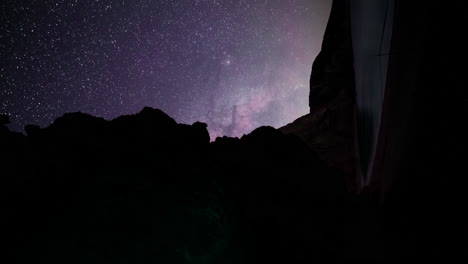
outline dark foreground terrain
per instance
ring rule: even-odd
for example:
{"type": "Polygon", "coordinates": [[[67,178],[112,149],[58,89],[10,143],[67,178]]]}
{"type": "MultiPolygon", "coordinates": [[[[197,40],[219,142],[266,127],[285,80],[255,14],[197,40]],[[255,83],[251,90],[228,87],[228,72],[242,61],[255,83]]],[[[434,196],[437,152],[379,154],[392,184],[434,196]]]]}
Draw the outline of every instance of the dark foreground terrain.
{"type": "Polygon", "coordinates": [[[299,263],[323,259],[332,260],[342,258],[345,244],[343,229],[348,215],[345,204],[349,204],[342,173],[325,165],[301,140],[292,135],[286,136],[271,127],[262,127],[241,138],[219,138],[211,144],[205,124],[197,123],[190,126],[179,124],[158,109],[146,108],[136,115],[125,116],[109,121],[80,113],[66,114],[44,130],[34,126],[26,126],[27,136],[9,131],[5,126],[7,118],[3,116],[0,135],[2,170],[1,199],[3,211],[2,240],[6,241],[8,254],[21,263],[253,263],[279,260],[289,263],[299,263]]]}
{"type": "MultiPolygon", "coordinates": [[[[220,138],[210,143],[206,125],[199,123],[188,125],[179,124],[158,109],[145,108],[140,113],[108,121],[81,113],[66,114],[47,128],[26,126],[27,135],[11,132],[6,128],[7,118],[3,116],[0,130],[2,235],[7,255],[15,263],[279,263],[330,263],[354,261],[391,262],[396,260],[459,257],[466,256],[466,225],[461,217],[464,209],[459,207],[461,202],[450,202],[451,197],[430,198],[417,204],[418,199],[411,199],[402,207],[397,203],[382,204],[376,195],[364,190],[358,194],[347,183],[348,174],[337,167],[331,166],[297,137],[269,127],[262,127],[241,138],[220,138]],[[428,205],[427,201],[437,201],[441,204],[428,205]]],[[[450,193],[446,190],[434,190],[434,196],[450,193]]]]}

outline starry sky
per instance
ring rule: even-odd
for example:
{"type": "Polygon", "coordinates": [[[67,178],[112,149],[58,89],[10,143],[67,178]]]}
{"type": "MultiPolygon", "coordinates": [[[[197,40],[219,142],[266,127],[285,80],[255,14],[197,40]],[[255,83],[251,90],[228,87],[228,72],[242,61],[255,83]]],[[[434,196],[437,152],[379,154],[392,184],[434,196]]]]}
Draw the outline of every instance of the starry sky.
{"type": "Polygon", "coordinates": [[[46,127],[56,118],[67,112],[83,112],[109,119],[125,114],[137,113],[145,106],[159,108],[181,123],[206,122],[212,139],[218,136],[241,136],[262,125],[281,127],[308,112],[309,77],[312,63],[320,48],[331,5],[331,0],[22,0],[2,0],[0,4],[0,113],[9,115],[12,122],[10,129],[20,131],[27,123],[46,127]]]}

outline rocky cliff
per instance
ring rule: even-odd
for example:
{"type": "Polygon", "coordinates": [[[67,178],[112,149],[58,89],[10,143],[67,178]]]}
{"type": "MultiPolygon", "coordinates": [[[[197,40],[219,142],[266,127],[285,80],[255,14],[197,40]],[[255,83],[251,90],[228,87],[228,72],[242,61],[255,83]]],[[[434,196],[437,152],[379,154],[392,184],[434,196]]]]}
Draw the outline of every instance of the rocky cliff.
{"type": "Polygon", "coordinates": [[[110,121],[80,113],[65,114],[48,127],[27,126],[25,135],[10,132],[6,126],[8,119],[2,115],[0,131],[0,154],[2,165],[1,203],[3,210],[2,238],[8,243],[7,250],[16,263],[44,262],[51,263],[111,263],[120,262],[143,263],[255,263],[279,260],[290,263],[304,263],[313,259],[320,260],[340,258],[342,244],[339,231],[343,226],[345,188],[342,173],[324,163],[298,138],[269,127],[262,127],[241,138],[219,138],[211,144],[205,124],[182,125],[157,109],[145,108],[140,113],[120,117],[110,121]]]}
{"type": "Polygon", "coordinates": [[[310,113],[279,129],[284,133],[296,135],[304,141],[324,162],[346,174],[347,185],[350,190],[357,191],[361,186],[360,180],[356,177],[355,168],[355,108],[354,77],[349,8],[349,1],[334,1],[325,33],[321,51],[313,63],[310,81],[310,94],[309,99],[310,113]]]}

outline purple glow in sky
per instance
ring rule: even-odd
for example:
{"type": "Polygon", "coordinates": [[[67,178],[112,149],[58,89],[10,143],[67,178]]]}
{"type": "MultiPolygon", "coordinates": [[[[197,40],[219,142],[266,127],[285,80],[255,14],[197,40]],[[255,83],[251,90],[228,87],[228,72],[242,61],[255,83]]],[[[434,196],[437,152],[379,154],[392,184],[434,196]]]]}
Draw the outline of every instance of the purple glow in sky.
{"type": "Polygon", "coordinates": [[[26,1],[4,0],[0,5],[0,113],[8,114],[13,124],[9,127],[17,131],[27,124],[46,126],[63,113],[80,111],[110,119],[121,115],[139,112],[144,106],[159,108],[181,123],[206,122],[212,138],[223,135],[240,136],[262,125],[278,127],[288,123],[308,112],[309,79],[312,62],[319,51],[332,0],[140,0],[91,0],[77,1],[63,0],[26,1]]]}

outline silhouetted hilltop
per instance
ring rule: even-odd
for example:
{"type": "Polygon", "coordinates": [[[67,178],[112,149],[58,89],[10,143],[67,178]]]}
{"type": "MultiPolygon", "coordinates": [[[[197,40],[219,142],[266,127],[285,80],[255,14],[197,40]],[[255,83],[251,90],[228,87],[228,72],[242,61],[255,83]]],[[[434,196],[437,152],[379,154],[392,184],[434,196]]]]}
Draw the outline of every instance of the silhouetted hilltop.
{"type": "Polygon", "coordinates": [[[111,143],[109,141],[120,139],[127,139],[128,142],[124,141],[120,144],[130,143],[129,144],[143,143],[148,146],[186,143],[187,144],[209,144],[209,137],[205,124],[196,123],[191,126],[182,124],[178,124],[171,118],[160,110],[147,107],[140,112],[134,115],[125,115],[109,121],[86,114],[82,113],[69,113],[55,120],[50,126],[46,128],[28,132],[27,126],[26,131],[33,136],[46,138],[50,140],[57,140],[57,137],[78,140],[100,140],[106,143],[111,143]]]}
{"type": "Polygon", "coordinates": [[[317,157],[315,153],[296,136],[287,136],[272,127],[262,127],[241,138],[219,138],[211,144],[206,125],[198,122],[191,125],[178,124],[162,111],[145,107],[141,112],[107,121],[84,113],[70,113],[58,118],[46,129],[28,124],[25,135],[10,132],[7,128],[8,118],[1,116],[2,206],[5,210],[3,230],[10,254],[19,264],[33,261],[52,263],[112,263],[117,262],[148,263],[153,262],[176,263],[257,263],[263,260],[281,260],[291,262],[291,251],[299,263],[308,259],[310,252],[316,252],[316,257],[326,259],[339,257],[340,239],[336,230],[342,226],[345,190],[344,178],[339,171],[330,168],[317,157]],[[278,253],[271,256],[271,249],[278,253]]]}

